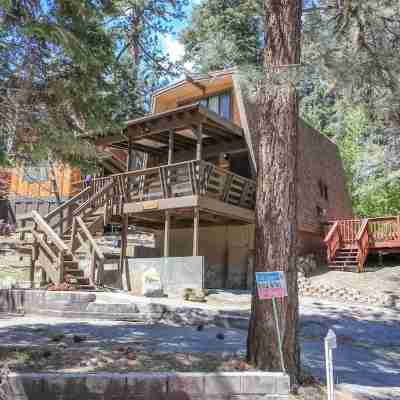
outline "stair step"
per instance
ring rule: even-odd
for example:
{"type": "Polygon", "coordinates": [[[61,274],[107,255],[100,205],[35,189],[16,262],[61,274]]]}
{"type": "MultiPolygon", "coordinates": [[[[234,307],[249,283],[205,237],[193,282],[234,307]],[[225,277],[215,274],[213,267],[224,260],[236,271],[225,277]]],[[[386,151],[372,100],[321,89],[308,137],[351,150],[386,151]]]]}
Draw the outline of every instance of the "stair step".
{"type": "Polygon", "coordinates": [[[331,262],[331,264],[336,265],[357,265],[357,261],[356,260],[352,261],[354,260],[348,261],[339,261],[335,260],[331,262]]]}
{"type": "Polygon", "coordinates": [[[357,267],[357,265],[343,265],[333,264],[329,264],[328,267],[334,269],[356,269],[357,267]]]}
{"type": "Polygon", "coordinates": [[[70,260],[64,260],[64,264],[65,268],[74,269],[79,269],[79,265],[78,261],[70,260]]]}
{"type": "Polygon", "coordinates": [[[80,290],[94,290],[97,288],[93,285],[89,285],[90,284],[86,285],[79,285],[78,288],[80,290]]]}
{"type": "Polygon", "coordinates": [[[65,269],[64,271],[65,275],[71,275],[76,278],[85,276],[84,275],[84,272],[82,270],[78,269],[65,269]]]}

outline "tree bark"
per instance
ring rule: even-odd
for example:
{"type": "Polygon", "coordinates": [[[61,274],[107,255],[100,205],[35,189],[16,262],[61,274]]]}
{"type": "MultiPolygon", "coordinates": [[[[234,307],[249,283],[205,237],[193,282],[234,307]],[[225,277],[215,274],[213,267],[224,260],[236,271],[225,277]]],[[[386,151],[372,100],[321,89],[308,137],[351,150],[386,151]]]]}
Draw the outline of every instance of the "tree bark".
{"type": "MultiPolygon", "coordinates": [[[[290,82],[289,75],[300,61],[301,0],[264,0],[267,12],[265,21],[267,44],[264,55],[264,80],[258,91],[257,104],[258,110],[257,137],[257,170],[256,231],[255,271],[267,271],[284,270],[287,282],[288,297],[278,301],[278,312],[283,344],[285,366],[294,383],[299,380],[300,364],[298,337],[298,293],[296,259],[297,236],[296,187],[297,134],[298,124],[298,101],[294,84],[290,82]]],[[[248,362],[261,369],[276,371],[281,370],[278,342],[273,316],[272,302],[268,300],[260,300],[254,294],[249,329],[247,354],[248,362]]]]}

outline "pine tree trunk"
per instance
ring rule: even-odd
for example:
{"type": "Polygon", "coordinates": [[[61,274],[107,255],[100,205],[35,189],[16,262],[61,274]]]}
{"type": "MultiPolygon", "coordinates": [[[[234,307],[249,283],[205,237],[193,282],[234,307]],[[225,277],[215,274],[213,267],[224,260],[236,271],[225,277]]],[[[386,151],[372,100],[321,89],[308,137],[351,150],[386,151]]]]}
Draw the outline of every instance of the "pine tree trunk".
{"type": "MultiPolygon", "coordinates": [[[[287,282],[288,296],[283,301],[277,300],[279,317],[283,342],[284,361],[287,372],[292,376],[292,382],[297,381],[300,370],[298,335],[298,294],[296,261],[297,229],[296,196],[296,171],[298,115],[298,104],[295,86],[290,82],[289,73],[296,69],[287,65],[299,64],[300,46],[301,0],[265,0],[267,12],[266,20],[267,46],[264,59],[265,80],[258,93],[257,158],[258,167],[256,210],[256,238],[255,271],[267,271],[284,270],[287,282]]],[[[279,350],[273,316],[272,302],[268,300],[259,300],[253,295],[252,310],[248,338],[248,362],[259,368],[272,371],[281,370],[279,350]]]]}

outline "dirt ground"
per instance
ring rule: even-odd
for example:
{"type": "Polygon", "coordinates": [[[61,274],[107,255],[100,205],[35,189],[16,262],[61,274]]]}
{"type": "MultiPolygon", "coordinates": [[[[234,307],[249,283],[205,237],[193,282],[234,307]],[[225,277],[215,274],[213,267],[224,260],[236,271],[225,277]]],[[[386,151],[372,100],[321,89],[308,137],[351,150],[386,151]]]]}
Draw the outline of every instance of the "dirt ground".
{"type": "Polygon", "coordinates": [[[312,276],[308,278],[314,286],[328,285],[339,289],[358,290],[363,298],[367,298],[370,296],[390,296],[392,300],[391,305],[399,307],[400,303],[400,258],[389,257],[381,267],[378,261],[375,257],[370,261],[363,273],[359,273],[346,271],[341,271],[324,269],[320,270],[312,276]]]}

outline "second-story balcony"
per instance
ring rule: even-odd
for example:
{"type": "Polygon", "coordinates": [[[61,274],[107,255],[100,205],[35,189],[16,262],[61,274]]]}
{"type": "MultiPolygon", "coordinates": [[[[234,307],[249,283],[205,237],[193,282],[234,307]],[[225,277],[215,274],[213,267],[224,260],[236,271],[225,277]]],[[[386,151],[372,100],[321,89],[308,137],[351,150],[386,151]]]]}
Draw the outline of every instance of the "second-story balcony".
{"type": "Polygon", "coordinates": [[[255,200],[256,182],[220,168],[213,164],[202,160],[192,160],[178,163],[137,170],[95,179],[94,184],[94,191],[99,192],[104,186],[112,186],[114,200],[119,198],[122,203],[143,202],[154,200],[177,198],[196,195],[209,197],[231,205],[247,209],[254,210],[255,200]]]}

